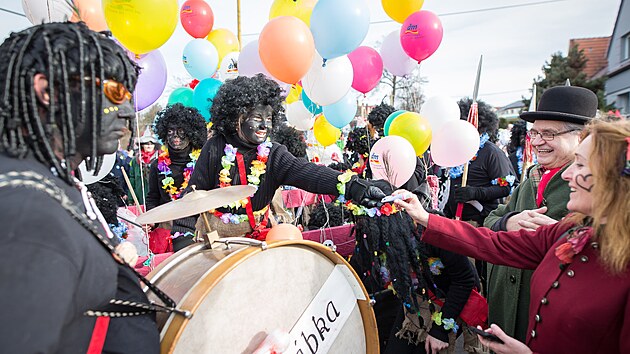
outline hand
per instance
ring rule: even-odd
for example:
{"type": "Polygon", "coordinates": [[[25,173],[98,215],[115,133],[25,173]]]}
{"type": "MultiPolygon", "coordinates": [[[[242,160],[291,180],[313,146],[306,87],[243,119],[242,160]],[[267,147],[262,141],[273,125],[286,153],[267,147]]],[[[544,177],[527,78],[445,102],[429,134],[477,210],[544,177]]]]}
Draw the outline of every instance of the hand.
{"type": "MultiPolygon", "coordinates": [[[[532,354],[532,351],[523,343],[507,335],[499,326],[493,324],[485,331],[495,335],[505,343],[502,344],[487,340],[482,337],[478,335],[478,337],[481,343],[486,346],[496,354],[532,354]]],[[[478,326],[479,330],[482,328],[478,326]]]]}
{"type": "Polygon", "coordinates": [[[513,231],[517,230],[524,229],[531,231],[535,230],[539,227],[544,225],[548,225],[552,224],[557,223],[557,221],[543,214],[547,211],[547,207],[541,207],[541,208],[530,210],[525,210],[520,213],[508,218],[506,225],[507,231],[513,231]]]}
{"type": "Polygon", "coordinates": [[[445,349],[448,348],[449,344],[433,337],[431,335],[427,335],[427,337],[425,343],[425,350],[427,354],[436,354],[440,351],[445,349]]]}
{"type": "Polygon", "coordinates": [[[413,220],[419,223],[424,226],[427,226],[429,217],[429,213],[424,209],[416,195],[405,190],[400,189],[391,194],[394,195],[398,195],[404,193],[408,193],[408,198],[403,200],[395,200],[395,205],[399,208],[404,208],[408,214],[412,217],[413,220]]]}
{"type": "Polygon", "coordinates": [[[346,191],[347,196],[354,202],[369,208],[378,207],[382,205],[381,201],[386,195],[377,185],[374,181],[370,181],[358,178],[354,178],[347,184],[346,191]]]}
{"type": "Polygon", "coordinates": [[[479,195],[483,187],[454,187],[454,198],[455,202],[459,203],[463,203],[467,202],[471,200],[477,200],[481,199],[479,195]]]}

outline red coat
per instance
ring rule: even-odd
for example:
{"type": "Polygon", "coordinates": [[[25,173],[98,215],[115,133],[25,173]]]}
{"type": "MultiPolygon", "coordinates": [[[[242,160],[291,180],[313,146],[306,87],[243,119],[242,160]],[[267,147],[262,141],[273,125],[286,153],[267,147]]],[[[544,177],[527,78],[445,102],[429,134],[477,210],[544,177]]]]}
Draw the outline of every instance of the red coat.
{"type": "Polygon", "coordinates": [[[599,245],[595,242],[588,242],[582,251],[573,257],[573,262],[561,269],[559,260],[555,255],[555,248],[566,241],[557,239],[573,225],[565,222],[539,228],[535,232],[522,230],[513,232],[494,232],[486,228],[476,228],[466,223],[431,215],[421,240],[439,247],[496,264],[527,269],[535,269],[531,282],[531,294],[527,343],[532,351],[542,353],[600,353],[604,354],[621,353],[630,353],[630,268],[620,275],[612,276],[599,261],[599,245]]]}

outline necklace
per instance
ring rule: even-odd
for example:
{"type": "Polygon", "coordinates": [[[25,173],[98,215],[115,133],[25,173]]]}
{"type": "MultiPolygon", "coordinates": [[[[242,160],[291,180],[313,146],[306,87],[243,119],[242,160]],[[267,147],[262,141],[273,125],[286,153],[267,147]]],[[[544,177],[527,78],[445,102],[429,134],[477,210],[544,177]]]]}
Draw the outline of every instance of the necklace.
{"type": "Polygon", "coordinates": [[[196,163],[202,149],[193,149],[189,155],[191,159],[187,164],[183,172],[184,180],[179,189],[174,185],[174,181],[170,167],[171,162],[167,147],[162,145],[161,152],[158,157],[158,166],[159,173],[165,176],[164,180],[162,180],[162,187],[170,196],[172,201],[179,199],[182,193],[187,187],[196,163]]]}

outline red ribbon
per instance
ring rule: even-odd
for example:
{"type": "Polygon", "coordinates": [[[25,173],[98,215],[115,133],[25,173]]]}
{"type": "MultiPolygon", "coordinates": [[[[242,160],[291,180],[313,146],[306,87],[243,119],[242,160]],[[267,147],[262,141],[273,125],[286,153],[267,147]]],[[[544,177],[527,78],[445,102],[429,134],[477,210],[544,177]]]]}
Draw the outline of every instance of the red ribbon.
{"type": "MultiPolygon", "coordinates": [[[[247,197],[248,201],[245,207],[249,222],[253,230],[254,231],[246,235],[246,237],[250,237],[261,241],[266,239],[266,235],[269,230],[265,228],[268,222],[268,217],[269,209],[266,210],[261,223],[257,224],[254,217],[252,204],[251,197],[247,197]]],[[[237,152],[236,156],[241,184],[243,185],[247,185],[247,179],[246,172],[243,155],[237,152]]]]}

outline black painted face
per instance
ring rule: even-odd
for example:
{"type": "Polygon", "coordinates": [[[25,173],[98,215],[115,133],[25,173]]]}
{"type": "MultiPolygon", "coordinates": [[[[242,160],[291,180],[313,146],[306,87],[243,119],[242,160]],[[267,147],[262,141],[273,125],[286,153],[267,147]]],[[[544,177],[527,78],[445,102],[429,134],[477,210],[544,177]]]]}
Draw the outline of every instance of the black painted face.
{"type": "Polygon", "coordinates": [[[247,115],[241,117],[239,121],[238,134],[240,139],[251,144],[258,145],[266,141],[268,135],[272,128],[272,114],[273,112],[271,106],[258,105],[247,115]]]}
{"type": "Polygon", "coordinates": [[[167,131],[167,141],[170,149],[177,150],[182,150],[186,149],[189,145],[191,141],[187,138],[183,129],[175,126],[170,126],[167,131]]]}

